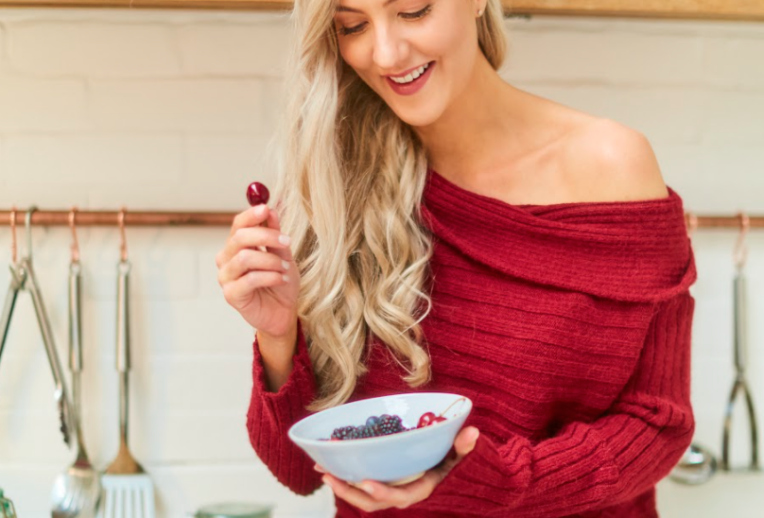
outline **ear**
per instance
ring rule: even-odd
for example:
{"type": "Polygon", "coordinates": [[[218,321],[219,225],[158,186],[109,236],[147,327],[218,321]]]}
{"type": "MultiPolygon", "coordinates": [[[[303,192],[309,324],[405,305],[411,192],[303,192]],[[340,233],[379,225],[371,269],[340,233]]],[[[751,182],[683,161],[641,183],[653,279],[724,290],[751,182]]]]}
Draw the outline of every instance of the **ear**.
{"type": "Polygon", "coordinates": [[[485,12],[487,2],[487,0],[472,0],[473,2],[475,16],[478,17],[482,16],[486,13],[485,12]]]}

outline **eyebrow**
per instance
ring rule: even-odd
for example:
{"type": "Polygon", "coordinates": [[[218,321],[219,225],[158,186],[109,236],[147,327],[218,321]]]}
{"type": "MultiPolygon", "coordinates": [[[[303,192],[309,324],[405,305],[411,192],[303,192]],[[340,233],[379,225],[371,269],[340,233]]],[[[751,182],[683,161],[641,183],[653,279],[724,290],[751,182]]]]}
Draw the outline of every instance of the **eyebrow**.
{"type": "MultiPolygon", "coordinates": [[[[348,7],[342,6],[338,6],[336,10],[336,12],[345,12],[362,13],[362,12],[356,9],[348,7]]],[[[383,7],[386,7],[391,4],[397,1],[398,0],[386,0],[383,5],[383,7]]]]}

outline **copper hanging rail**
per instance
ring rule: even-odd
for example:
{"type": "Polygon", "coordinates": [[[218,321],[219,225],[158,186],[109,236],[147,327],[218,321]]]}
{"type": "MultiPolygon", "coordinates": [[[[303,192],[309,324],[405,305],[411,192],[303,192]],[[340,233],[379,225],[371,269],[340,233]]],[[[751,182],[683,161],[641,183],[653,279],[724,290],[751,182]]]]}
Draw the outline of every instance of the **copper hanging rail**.
{"type": "MultiPolygon", "coordinates": [[[[124,217],[124,225],[129,226],[231,226],[236,213],[230,212],[186,212],[164,211],[132,211],[127,207],[124,217]]],[[[98,211],[78,210],[76,215],[78,227],[89,226],[117,226],[121,211],[98,211]]],[[[31,223],[38,226],[60,226],[69,225],[70,210],[37,210],[32,214],[31,223]]],[[[10,225],[11,211],[3,209],[0,213],[0,225],[10,225]]],[[[24,209],[17,208],[17,218],[24,214],[24,209]]]]}
{"type": "MultiPolygon", "coordinates": [[[[127,226],[149,227],[154,226],[231,226],[233,220],[237,213],[233,212],[196,212],[160,211],[132,211],[127,208],[123,222],[127,226]]],[[[114,226],[118,223],[120,211],[97,211],[77,210],[77,226],[114,226]]],[[[697,228],[740,228],[741,224],[740,214],[734,215],[699,215],[691,213],[686,213],[686,219],[697,217],[697,228]]],[[[31,223],[38,226],[68,226],[70,222],[70,210],[37,210],[32,214],[31,223]]],[[[749,216],[750,228],[764,228],[764,216],[749,216]]],[[[10,225],[11,210],[0,210],[0,226],[10,225]]],[[[17,211],[17,218],[25,211],[19,207],[17,211]]]]}

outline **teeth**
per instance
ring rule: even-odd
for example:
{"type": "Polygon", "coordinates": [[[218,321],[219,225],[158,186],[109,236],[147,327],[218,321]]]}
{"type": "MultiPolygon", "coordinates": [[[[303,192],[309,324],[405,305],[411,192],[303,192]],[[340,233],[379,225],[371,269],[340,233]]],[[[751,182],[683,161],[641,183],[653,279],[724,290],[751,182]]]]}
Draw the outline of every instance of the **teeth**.
{"type": "Polygon", "coordinates": [[[400,84],[404,84],[409,83],[423,74],[426,69],[428,68],[429,64],[426,64],[410,73],[404,77],[400,78],[392,77],[391,75],[391,79],[395,82],[400,84]]]}

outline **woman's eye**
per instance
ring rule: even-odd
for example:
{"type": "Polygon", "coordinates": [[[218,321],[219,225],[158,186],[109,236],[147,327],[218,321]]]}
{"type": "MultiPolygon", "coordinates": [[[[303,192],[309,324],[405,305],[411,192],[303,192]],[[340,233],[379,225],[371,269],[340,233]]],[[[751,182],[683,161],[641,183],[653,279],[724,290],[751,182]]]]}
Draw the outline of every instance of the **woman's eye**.
{"type": "Polygon", "coordinates": [[[343,35],[347,36],[358,32],[362,29],[365,23],[363,23],[353,27],[348,28],[346,27],[340,27],[339,32],[343,35]]]}
{"type": "MultiPolygon", "coordinates": [[[[413,13],[400,13],[402,17],[409,20],[421,18],[430,12],[431,6],[429,5],[421,10],[413,13]]],[[[353,27],[340,27],[339,32],[343,35],[347,36],[361,31],[365,25],[365,22],[353,27]]]]}
{"type": "Polygon", "coordinates": [[[430,12],[431,6],[429,5],[427,6],[421,10],[414,13],[401,13],[401,16],[407,19],[415,19],[420,18],[424,16],[430,12]]]}

